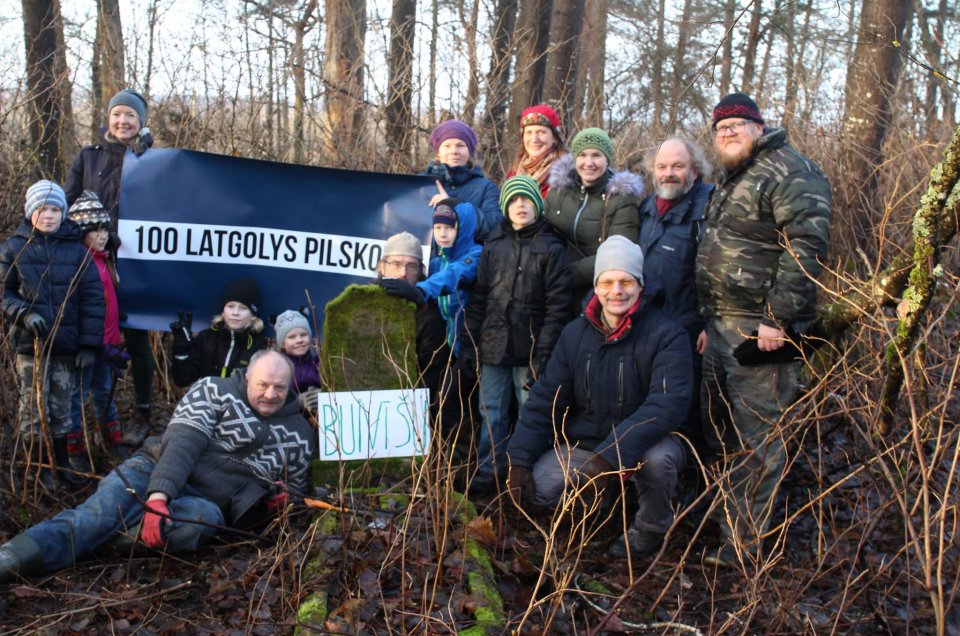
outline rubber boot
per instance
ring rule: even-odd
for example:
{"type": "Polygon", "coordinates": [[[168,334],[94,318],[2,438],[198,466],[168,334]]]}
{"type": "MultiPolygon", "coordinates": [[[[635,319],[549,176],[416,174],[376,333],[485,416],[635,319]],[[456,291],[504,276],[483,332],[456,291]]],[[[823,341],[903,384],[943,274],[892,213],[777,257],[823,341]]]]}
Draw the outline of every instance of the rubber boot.
{"type": "Polygon", "coordinates": [[[84,436],[82,432],[72,432],[67,434],[68,467],[82,475],[74,475],[86,482],[89,478],[81,476],[93,472],[86,451],[86,446],[84,436]]]}
{"type": "Polygon", "coordinates": [[[80,487],[86,483],[86,479],[74,473],[70,465],[70,460],[68,450],[68,442],[67,437],[53,437],[54,456],[57,466],[57,476],[60,482],[65,486],[72,489],[80,487]]]}
{"type": "Polygon", "coordinates": [[[0,583],[6,583],[18,577],[25,576],[35,573],[42,563],[42,553],[38,544],[26,535],[21,534],[14,537],[0,547],[0,583]]]}
{"type": "Polygon", "coordinates": [[[27,475],[27,482],[36,481],[44,491],[52,494],[59,492],[59,485],[50,468],[50,462],[46,450],[44,442],[39,439],[34,439],[30,453],[30,464],[27,475]]]}
{"type": "Polygon", "coordinates": [[[117,458],[124,459],[130,456],[130,449],[123,445],[122,436],[123,438],[123,431],[120,422],[116,420],[112,420],[101,427],[101,433],[104,441],[110,454],[117,458]]]}

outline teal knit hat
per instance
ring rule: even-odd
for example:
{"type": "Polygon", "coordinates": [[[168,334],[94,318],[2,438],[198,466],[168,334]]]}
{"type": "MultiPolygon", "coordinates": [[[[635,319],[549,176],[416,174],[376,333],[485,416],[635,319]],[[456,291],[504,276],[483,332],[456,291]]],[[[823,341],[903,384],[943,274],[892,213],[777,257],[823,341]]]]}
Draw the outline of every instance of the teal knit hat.
{"type": "Polygon", "coordinates": [[[613,160],[613,146],[610,137],[602,130],[598,128],[588,128],[579,132],[574,138],[571,145],[571,151],[574,157],[578,156],[584,149],[595,149],[603,153],[610,165],[613,160]]]}
{"type": "Polygon", "coordinates": [[[508,205],[513,198],[517,196],[523,196],[532,201],[537,213],[538,218],[543,215],[545,207],[538,182],[529,176],[519,175],[510,178],[503,184],[500,194],[499,202],[502,213],[504,217],[508,217],[508,205]]]}

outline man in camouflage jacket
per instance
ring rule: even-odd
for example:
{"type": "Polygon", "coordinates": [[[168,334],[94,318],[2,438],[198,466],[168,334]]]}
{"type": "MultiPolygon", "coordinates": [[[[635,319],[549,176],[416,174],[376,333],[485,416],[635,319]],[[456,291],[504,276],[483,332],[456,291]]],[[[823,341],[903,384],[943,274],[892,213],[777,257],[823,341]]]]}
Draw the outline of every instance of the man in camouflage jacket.
{"type": "Polygon", "coordinates": [[[696,279],[700,309],[707,321],[707,348],[704,356],[702,402],[704,424],[711,449],[721,457],[732,458],[733,469],[724,472],[721,486],[724,496],[720,519],[723,543],[718,554],[710,555],[715,562],[727,564],[734,555],[734,546],[746,549],[752,555],[760,554],[758,537],[767,528],[771,513],[770,505],[785,464],[784,435],[778,422],[797,396],[800,363],[795,360],[779,361],[775,352],[785,345],[787,332],[802,333],[816,316],[816,280],[828,248],[831,195],[829,184],[819,168],[787,144],[785,129],[767,127],[755,102],[743,93],[725,96],[714,109],[715,148],[724,170],[706,211],[707,230],[698,252],[696,279]],[[749,338],[755,339],[759,350],[773,356],[771,363],[742,367],[734,356],[735,348],[749,338]],[[730,457],[743,449],[749,453],[730,457]]]}

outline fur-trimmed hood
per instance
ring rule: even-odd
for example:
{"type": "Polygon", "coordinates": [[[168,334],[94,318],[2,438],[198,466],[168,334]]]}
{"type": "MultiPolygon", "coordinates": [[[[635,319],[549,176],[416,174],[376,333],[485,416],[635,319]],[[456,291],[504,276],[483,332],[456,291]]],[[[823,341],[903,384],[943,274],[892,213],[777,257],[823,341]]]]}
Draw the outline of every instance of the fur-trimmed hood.
{"type": "MultiPolygon", "coordinates": [[[[576,171],[574,157],[570,154],[566,154],[555,161],[548,177],[548,183],[550,190],[578,189],[582,187],[579,176],[576,171]]],[[[643,178],[627,170],[616,172],[608,168],[604,190],[607,195],[632,195],[638,197],[642,197],[644,190],[643,178]]]]}

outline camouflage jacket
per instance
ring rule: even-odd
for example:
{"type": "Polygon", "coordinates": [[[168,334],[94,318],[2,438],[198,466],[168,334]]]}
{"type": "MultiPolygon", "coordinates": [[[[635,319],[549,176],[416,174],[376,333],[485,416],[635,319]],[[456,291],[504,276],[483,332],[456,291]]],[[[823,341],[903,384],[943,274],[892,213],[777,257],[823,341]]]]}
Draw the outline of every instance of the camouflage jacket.
{"type": "Polygon", "coordinates": [[[698,252],[696,279],[702,314],[707,317],[724,316],[758,317],[767,326],[783,328],[793,323],[811,320],[816,314],[816,287],[813,281],[819,274],[828,247],[831,195],[828,181],[817,166],[788,145],[784,128],[766,129],[757,142],[754,154],[745,164],[723,176],[714,191],[706,211],[707,228],[698,252]]]}

